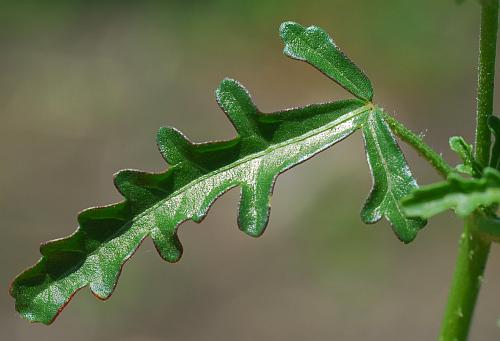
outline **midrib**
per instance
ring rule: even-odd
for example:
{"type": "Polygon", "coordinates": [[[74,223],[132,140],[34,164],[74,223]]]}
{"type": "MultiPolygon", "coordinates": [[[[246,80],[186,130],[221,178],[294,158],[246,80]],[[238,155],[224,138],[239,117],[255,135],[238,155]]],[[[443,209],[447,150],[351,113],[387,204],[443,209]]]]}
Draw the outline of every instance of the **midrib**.
{"type": "Polygon", "coordinates": [[[294,138],[270,146],[264,150],[257,153],[251,154],[239,160],[210,173],[204,175],[192,181],[169,195],[169,196],[150,207],[135,217],[132,221],[136,221],[139,220],[150,212],[163,204],[163,203],[185,191],[189,188],[193,187],[209,178],[223,173],[228,170],[235,168],[241,165],[271,153],[278,149],[286,147],[290,145],[298,143],[320,134],[346,122],[358,116],[371,109],[371,105],[364,105],[342,116],[342,120],[336,120],[316,129],[294,138]]]}

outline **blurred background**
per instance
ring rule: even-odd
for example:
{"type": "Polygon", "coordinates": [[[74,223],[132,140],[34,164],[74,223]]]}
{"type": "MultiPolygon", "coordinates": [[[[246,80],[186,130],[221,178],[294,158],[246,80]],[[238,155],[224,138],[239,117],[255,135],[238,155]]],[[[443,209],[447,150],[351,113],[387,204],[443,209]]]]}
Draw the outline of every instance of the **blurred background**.
{"type": "MultiPolygon", "coordinates": [[[[410,246],[399,242],[385,221],[369,227],[362,224],[358,213],[372,185],[359,133],[280,177],[275,188],[270,224],[260,240],[245,236],[236,226],[238,191],[234,189],[217,201],[203,224],[185,223],[179,231],[185,252],[182,260],[173,266],[161,260],[148,239],[125,267],[113,297],[105,303],[95,299],[87,289],[81,290],[51,327],[23,322],[16,313],[8,289],[12,277],[39,259],[39,243],[74,232],[78,210],[121,200],[112,184],[112,174],[125,167],[159,172],[166,167],[155,145],[155,134],[160,125],[174,125],[196,142],[233,138],[234,131],[214,100],[214,90],[225,75],[240,80],[248,89],[263,112],[346,97],[350,95],[310,66],[284,57],[277,29],[282,21],[293,20],[306,25],[317,24],[332,34],[339,46],[367,72],[375,87],[375,101],[419,133],[452,163],[458,162],[446,146],[449,135],[462,135],[472,142],[474,123],[479,7],[474,0],[457,7],[454,1],[349,0],[157,1],[0,1],[0,154],[2,161],[0,203],[2,245],[0,249],[0,340],[188,340],[436,340],[453,270],[461,226],[450,213],[434,218],[410,246]]],[[[500,247],[493,246],[472,330],[471,340],[498,340],[500,336],[500,247]]],[[[421,185],[438,180],[433,170],[412,151],[402,146],[421,185]]]]}

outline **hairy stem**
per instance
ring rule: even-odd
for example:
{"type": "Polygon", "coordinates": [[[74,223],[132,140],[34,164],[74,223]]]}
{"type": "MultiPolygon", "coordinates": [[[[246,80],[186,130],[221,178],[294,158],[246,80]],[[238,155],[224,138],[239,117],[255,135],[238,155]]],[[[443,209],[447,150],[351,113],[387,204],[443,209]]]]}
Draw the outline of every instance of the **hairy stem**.
{"type": "MultiPolygon", "coordinates": [[[[491,242],[481,238],[477,230],[477,224],[473,215],[465,222],[464,231],[461,237],[460,247],[453,281],[441,330],[440,341],[466,341],[468,334],[477,298],[481,285],[483,273],[487,262],[491,242]]],[[[488,117],[492,114],[495,67],[496,43],[498,24],[498,0],[483,0],[481,12],[480,46],[478,76],[477,117],[475,148],[476,159],[483,165],[488,164],[490,152],[491,138],[487,123],[488,117]]]]}
{"type": "Polygon", "coordinates": [[[454,170],[444,159],[422,140],[422,138],[407,128],[400,122],[388,114],[384,113],[384,118],[391,128],[395,134],[396,134],[405,142],[411,146],[424,158],[445,178],[454,170]]]}
{"type": "Polygon", "coordinates": [[[492,115],[493,109],[494,84],[495,70],[496,45],[498,25],[498,0],[482,0],[480,39],[480,44],[478,72],[477,114],[476,117],[476,136],[475,143],[477,160],[483,165],[487,165],[489,160],[491,140],[490,132],[487,122],[490,115],[492,115]]]}
{"type": "Polygon", "coordinates": [[[464,231],[461,236],[459,249],[453,283],[448,300],[448,303],[439,341],[466,341],[476,302],[481,285],[484,271],[490,248],[490,242],[481,238],[475,230],[476,223],[473,216],[465,221],[464,231]]]}

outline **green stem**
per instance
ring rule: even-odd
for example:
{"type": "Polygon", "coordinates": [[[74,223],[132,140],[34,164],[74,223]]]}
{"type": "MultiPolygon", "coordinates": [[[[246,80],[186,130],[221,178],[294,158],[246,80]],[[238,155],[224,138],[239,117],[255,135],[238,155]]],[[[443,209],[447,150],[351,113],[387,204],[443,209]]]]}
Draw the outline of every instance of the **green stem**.
{"type": "MultiPolygon", "coordinates": [[[[473,215],[466,220],[461,240],[454,277],[442,326],[440,341],[466,341],[468,335],[472,318],[484,271],[488,258],[491,242],[481,238],[477,228],[478,224],[473,215]]],[[[498,24],[498,0],[483,0],[481,11],[480,48],[479,58],[476,133],[475,146],[475,152],[478,162],[484,165],[488,164],[490,152],[491,138],[487,123],[488,117],[492,115],[495,67],[496,43],[498,24]]]]}
{"type": "Polygon", "coordinates": [[[456,263],[456,268],[453,281],[449,296],[445,316],[442,325],[442,327],[439,341],[465,341],[467,338],[477,298],[482,282],[485,266],[488,258],[490,247],[490,242],[485,239],[481,239],[476,230],[476,223],[473,216],[465,222],[464,231],[461,236],[459,251],[456,263]]]}
{"type": "Polygon", "coordinates": [[[407,128],[400,122],[388,114],[384,113],[384,118],[391,128],[395,134],[396,134],[405,142],[411,146],[424,158],[445,178],[454,170],[444,159],[422,140],[422,138],[407,128]]]}
{"type": "Polygon", "coordinates": [[[487,165],[489,160],[491,141],[490,131],[487,122],[490,115],[492,115],[493,109],[496,46],[498,23],[498,0],[482,0],[481,17],[480,44],[478,74],[477,111],[476,120],[476,137],[475,141],[477,161],[483,165],[487,165]]]}

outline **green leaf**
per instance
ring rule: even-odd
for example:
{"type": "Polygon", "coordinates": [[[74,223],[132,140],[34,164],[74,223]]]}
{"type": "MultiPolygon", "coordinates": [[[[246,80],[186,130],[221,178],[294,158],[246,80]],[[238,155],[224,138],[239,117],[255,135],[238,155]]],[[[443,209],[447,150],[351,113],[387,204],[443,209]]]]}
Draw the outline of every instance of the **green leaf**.
{"type": "Polygon", "coordinates": [[[285,44],[284,53],[291,58],[308,62],[357,97],[366,101],[371,101],[373,97],[373,91],[371,83],[367,77],[348,57],[344,55],[325,31],[316,26],[310,26],[306,28],[297,23],[291,21],[282,23],[280,30],[280,36],[285,44]]]}
{"type": "Polygon", "coordinates": [[[457,166],[457,170],[463,173],[471,175],[471,176],[480,177],[482,172],[482,167],[476,160],[473,154],[473,149],[472,145],[466,142],[463,137],[456,136],[449,138],[449,144],[451,149],[456,152],[463,162],[462,165],[457,166]]]}
{"type": "Polygon", "coordinates": [[[51,323],[76,292],[87,285],[98,298],[106,299],[112,294],[122,267],[146,237],[151,237],[161,257],[170,262],[179,261],[183,249],[177,235],[178,225],[189,219],[199,222],[203,219],[211,205],[219,196],[235,186],[242,187],[238,221],[240,229],[249,235],[256,237],[262,234],[267,224],[274,181],[280,173],[307,159],[351,134],[366,120],[369,108],[357,99],[310,106],[268,114],[261,113],[252,102],[246,90],[234,80],[225,79],[216,91],[218,102],[238,132],[237,137],[230,141],[193,144],[174,128],[160,128],[157,139],[160,152],[171,167],[164,173],[152,174],[134,170],[123,170],[115,175],[115,185],[126,200],[113,205],[85,210],[78,217],[79,226],[76,232],[68,237],[43,244],[40,249],[42,257],[36,265],[19,275],[12,284],[11,294],[16,300],[16,308],[23,317],[31,321],[51,323]]]}
{"type": "Polygon", "coordinates": [[[483,215],[478,215],[475,217],[476,221],[476,225],[479,231],[482,235],[487,237],[490,241],[500,242],[500,219],[497,217],[491,217],[483,215]]]}
{"type": "Polygon", "coordinates": [[[500,172],[492,168],[484,168],[483,177],[469,179],[453,173],[449,175],[446,181],[422,187],[414,191],[406,198],[402,202],[403,209],[407,215],[414,217],[428,218],[449,209],[453,209],[458,216],[466,217],[478,208],[500,203],[500,172]]]}
{"type": "Polygon", "coordinates": [[[496,116],[490,116],[488,120],[488,125],[495,139],[492,149],[490,161],[489,166],[496,169],[500,169],[500,119],[496,116]]]}
{"type": "Polygon", "coordinates": [[[373,187],[361,213],[362,220],[366,223],[374,223],[385,217],[390,223],[395,233],[402,241],[407,243],[413,240],[421,228],[426,224],[426,220],[409,218],[403,214],[399,202],[412,191],[418,187],[416,182],[412,175],[408,165],[390,129],[384,119],[379,108],[375,108],[370,113],[366,122],[363,126],[363,134],[367,159],[369,164],[373,180],[373,187]]]}

